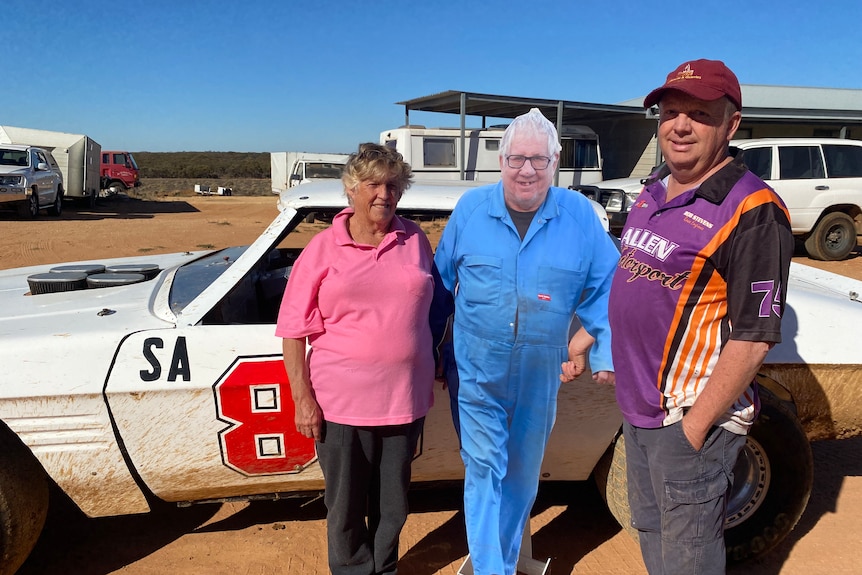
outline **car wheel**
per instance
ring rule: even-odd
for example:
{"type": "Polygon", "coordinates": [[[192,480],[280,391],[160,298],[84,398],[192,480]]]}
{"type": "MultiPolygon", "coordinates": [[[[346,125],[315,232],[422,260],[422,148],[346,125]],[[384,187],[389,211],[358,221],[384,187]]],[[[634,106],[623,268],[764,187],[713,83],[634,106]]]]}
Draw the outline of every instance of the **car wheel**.
{"type": "Polygon", "coordinates": [[[115,195],[120,193],[125,192],[126,188],[124,184],[120,182],[116,181],[110,184],[110,192],[115,195]]]}
{"type": "Polygon", "coordinates": [[[39,216],[39,205],[38,192],[34,189],[28,197],[27,195],[25,202],[19,207],[19,212],[22,217],[35,218],[39,216]]]}
{"type": "Polygon", "coordinates": [[[56,192],[54,202],[48,210],[49,215],[53,216],[58,217],[62,214],[63,202],[63,188],[58,188],[56,192]]]}
{"type": "MultiPolygon", "coordinates": [[[[796,416],[789,406],[763,387],[760,387],[761,413],[753,426],[734,469],[734,480],[727,499],[728,508],[725,535],[728,563],[736,563],[752,559],[769,551],[785,538],[797,523],[807,505],[813,485],[813,459],[808,440],[796,416]]],[[[628,501],[624,438],[621,434],[596,466],[594,477],[611,513],[620,524],[637,540],[637,533],[631,526],[631,516],[628,501]]]]}
{"type": "Polygon", "coordinates": [[[824,216],[817,224],[805,241],[805,247],[808,254],[812,259],[827,261],[839,261],[844,259],[856,248],[857,242],[855,223],[850,216],[842,212],[832,212],[824,216]]]}
{"type": "Polygon", "coordinates": [[[751,430],[747,441],[734,469],[734,481],[729,495],[725,538],[729,562],[738,562],[760,556],[773,548],[789,534],[801,517],[807,505],[814,483],[813,458],[808,438],[790,404],[781,400],[761,385],[759,391],[761,411],[751,430]]]}
{"type": "Polygon", "coordinates": [[[12,437],[4,430],[0,430],[0,575],[13,575],[25,560],[35,545],[46,519],[49,497],[47,477],[33,456],[16,438],[12,437]]]}

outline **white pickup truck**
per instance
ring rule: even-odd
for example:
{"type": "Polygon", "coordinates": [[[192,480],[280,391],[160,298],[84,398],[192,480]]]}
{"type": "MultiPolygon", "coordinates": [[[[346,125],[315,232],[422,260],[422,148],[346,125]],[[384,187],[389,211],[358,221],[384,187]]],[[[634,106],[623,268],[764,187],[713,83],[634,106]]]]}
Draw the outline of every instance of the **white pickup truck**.
{"type": "Polygon", "coordinates": [[[295,186],[323,179],[340,179],[342,170],[349,156],[348,154],[321,153],[307,152],[271,152],[271,176],[273,193],[278,194],[295,186]]]}
{"type": "MultiPolygon", "coordinates": [[[[308,213],[333,214],[346,205],[341,182],[334,180],[301,185],[280,194],[280,213],[252,245],[218,250],[37,266],[0,271],[0,434],[0,575],[12,575],[29,554],[41,531],[48,508],[48,487],[52,482],[89,517],[145,513],[157,499],[182,505],[235,498],[278,498],[293,494],[317,495],[324,487],[313,441],[295,432],[293,407],[279,339],[274,336],[274,324],[286,281],[301,248],[287,236],[303,226],[308,213]]],[[[861,282],[794,264],[791,269],[782,343],[772,350],[760,374],[763,408],[735,470],[726,535],[729,559],[738,562],[769,551],[790,532],[805,509],[814,480],[809,438],[847,436],[862,431],[862,404],[858,399],[862,357],[857,335],[862,321],[861,282]]],[[[619,434],[621,419],[612,388],[595,385],[587,374],[561,389],[557,421],[543,462],[542,477],[549,481],[582,481],[594,476],[614,515],[625,524],[627,509],[624,454],[619,434]]],[[[412,471],[414,482],[460,480],[464,475],[446,393],[438,385],[412,471]]],[[[416,218],[446,218],[470,182],[444,184],[416,183],[400,199],[399,212],[416,218]]]]}

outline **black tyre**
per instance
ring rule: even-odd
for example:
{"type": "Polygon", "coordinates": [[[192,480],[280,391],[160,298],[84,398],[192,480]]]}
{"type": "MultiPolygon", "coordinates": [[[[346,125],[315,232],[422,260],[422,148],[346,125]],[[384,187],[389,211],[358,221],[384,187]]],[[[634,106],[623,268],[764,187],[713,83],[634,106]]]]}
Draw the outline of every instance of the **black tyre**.
{"type": "Polygon", "coordinates": [[[110,192],[112,195],[121,193],[126,191],[126,186],[122,182],[118,181],[112,181],[109,187],[110,192]]]}
{"type": "Polygon", "coordinates": [[[812,259],[826,261],[839,261],[844,259],[856,248],[857,242],[855,223],[850,216],[842,212],[832,212],[824,216],[817,224],[805,241],[805,247],[808,254],[812,259]]]}
{"type": "MultiPolygon", "coordinates": [[[[813,485],[813,458],[807,437],[792,409],[761,386],[760,391],[762,406],[761,412],[750,433],[734,469],[734,481],[728,496],[728,512],[725,535],[728,563],[739,563],[762,555],[770,550],[786,537],[797,523],[806,507],[813,485]]],[[[621,433],[596,466],[594,477],[611,513],[620,524],[637,540],[637,533],[631,526],[631,516],[628,502],[624,439],[621,433]]]]}
{"type": "Polygon", "coordinates": [[[52,216],[58,217],[62,214],[63,202],[63,189],[58,187],[54,202],[52,204],[48,209],[48,214],[52,216]]]}
{"type": "Polygon", "coordinates": [[[759,391],[762,405],[761,412],[754,424],[734,469],[734,482],[729,495],[725,538],[729,562],[741,562],[761,555],[772,549],[788,535],[800,519],[807,505],[813,486],[813,458],[809,441],[792,407],[761,386],[759,391]]]}
{"type": "Polygon", "coordinates": [[[35,218],[39,216],[39,205],[38,192],[34,189],[31,194],[32,195],[27,196],[25,201],[19,208],[19,213],[22,217],[35,218]]]}
{"type": "Polygon", "coordinates": [[[0,575],[13,575],[25,560],[35,545],[45,522],[48,506],[49,494],[47,477],[31,453],[15,438],[8,435],[8,431],[3,428],[0,432],[0,575]]]}

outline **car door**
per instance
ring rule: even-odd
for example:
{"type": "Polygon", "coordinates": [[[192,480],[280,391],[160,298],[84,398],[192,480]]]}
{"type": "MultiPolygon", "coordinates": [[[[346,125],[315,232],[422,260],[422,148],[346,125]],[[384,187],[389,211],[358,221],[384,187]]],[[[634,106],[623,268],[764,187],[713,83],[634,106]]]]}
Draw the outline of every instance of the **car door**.
{"type": "Polygon", "coordinates": [[[281,341],[274,336],[274,325],[200,325],[135,333],[126,338],[118,351],[107,385],[108,401],[133,466],[150,489],[159,497],[169,501],[202,500],[251,494],[306,490],[322,487],[313,441],[297,434],[293,422],[293,405],[281,353],[281,341]]]}
{"type": "Polygon", "coordinates": [[[56,175],[49,162],[45,154],[39,150],[31,150],[31,164],[33,168],[34,178],[35,182],[38,187],[39,203],[40,206],[47,206],[53,204],[55,197],[54,195],[57,187],[56,175]],[[47,169],[40,169],[40,165],[47,166],[47,169]]]}
{"type": "Polygon", "coordinates": [[[175,270],[151,299],[151,313],[167,320],[165,329],[132,331],[119,345],[106,382],[105,397],[132,467],[155,494],[168,501],[202,500],[267,493],[310,490],[323,488],[313,441],[298,434],[293,423],[294,410],[282,357],[281,340],[274,335],[277,306],[286,283],[286,262],[272,262],[273,247],[285,229],[292,229],[300,219],[294,210],[284,210],[252,246],[229,248],[195,259],[175,270]],[[263,290],[267,288],[266,318],[260,313],[263,290]]]}
{"type": "Polygon", "coordinates": [[[862,146],[857,142],[847,141],[846,143],[822,144],[827,169],[829,192],[834,195],[833,203],[843,203],[861,206],[859,198],[862,193],[862,146]]]}
{"type": "Polygon", "coordinates": [[[791,227],[794,233],[803,233],[811,230],[825,207],[823,192],[829,189],[821,150],[818,144],[800,145],[777,145],[777,164],[773,171],[777,178],[769,183],[787,204],[791,219],[791,227]]]}

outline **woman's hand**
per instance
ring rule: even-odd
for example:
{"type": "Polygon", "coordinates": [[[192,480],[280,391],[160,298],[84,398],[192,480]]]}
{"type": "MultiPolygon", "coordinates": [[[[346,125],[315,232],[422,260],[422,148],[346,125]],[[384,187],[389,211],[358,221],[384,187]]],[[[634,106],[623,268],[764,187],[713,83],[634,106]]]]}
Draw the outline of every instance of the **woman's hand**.
{"type": "Polygon", "coordinates": [[[298,432],[306,437],[320,440],[323,417],[322,411],[315,397],[310,380],[306,352],[306,338],[297,339],[285,338],[282,345],[285,368],[289,381],[295,412],[295,425],[298,432]]]}
{"type": "Polygon", "coordinates": [[[300,399],[299,403],[295,403],[295,425],[298,432],[304,436],[309,438],[313,438],[318,442],[321,438],[321,426],[323,419],[322,411],[313,396],[309,395],[300,399]]]}

